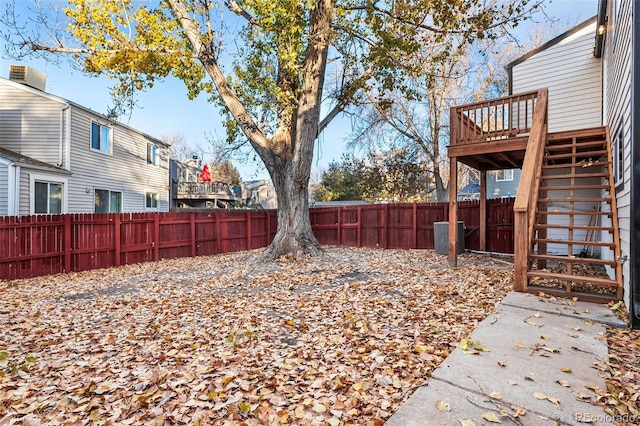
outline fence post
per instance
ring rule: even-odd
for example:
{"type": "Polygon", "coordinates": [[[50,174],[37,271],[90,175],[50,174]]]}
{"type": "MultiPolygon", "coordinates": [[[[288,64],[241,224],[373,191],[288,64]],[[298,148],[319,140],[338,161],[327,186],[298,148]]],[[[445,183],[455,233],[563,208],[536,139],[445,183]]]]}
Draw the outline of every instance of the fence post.
{"type": "Polygon", "coordinates": [[[357,209],[357,247],[361,247],[361,241],[362,221],[361,222],[362,215],[362,207],[358,206],[357,209]]]}
{"type": "Polygon", "coordinates": [[[66,274],[71,272],[72,258],[71,247],[72,231],[71,214],[65,214],[64,217],[64,266],[66,274]]]}
{"type": "Polygon", "coordinates": [[[271,212],[269,209],[266,213],[266,218],[267,224],[266,222],[267,236],[267,245],[268,247],[271,243],[271,212]]]}
{"type": "Polygon", "coordinates": [[[389,204],[384,204],[383,210],[382,213],[382,227],[383,225],[382,232],[382,247],[386,249],[387,248],[387,244],[388,222],[388,218],[389,204]]]}
{"type": "Polygon", "coordinates": [[[338,205],[337,210],[338,217],[337,222],[337,233],[338,231],[337,240],[337,245],[340,246],[342,245],[341,237],[342,235],[342,207],[338,205]]]}
{"type": "Polygon", "coordinates": [[[416,249],[417,247],[417,204],[413,202],[412,215],[412,248],[416,249]]]}
{"type": "Polygon", "coordinates": [[[247,221],[246,228],[246,239],[247,237],[246,248],[247,250],[251,250],[252,246],[252,215],[250,211],[248,211],[245,216],[246,216],[246,223],[247,221]]]}
{"type": "Polygon", "coordinates": [[[191,257],[195,257],[197,255],[196,248],[197,248],[196,243],[196,226],[195,213],[190,213],[190,230],[191,252],[191,257]]]}
{"type": "Polygon", "coordinates": [[[117,267],[121,266],[121,214],[117,212],[114,216],[114,265],[117,267]]]}
{"type": "Polygon", "coordinates": [[[159,214],[157,213],[153,213],[154,222],[154,250],[153,257],[154,261],[158,261],[159,259],[160,233],[160,227],[159,214]]]}
{"type": "Polygon", "coordinates": [[[223,253],[222,252],[222,243],[221,238],[222,240],[221,231],[220,215],[219,211],[214,213],[215,217],[215,221],[216,231],[217,236],[216,241],[217,254],[223,253]]]}

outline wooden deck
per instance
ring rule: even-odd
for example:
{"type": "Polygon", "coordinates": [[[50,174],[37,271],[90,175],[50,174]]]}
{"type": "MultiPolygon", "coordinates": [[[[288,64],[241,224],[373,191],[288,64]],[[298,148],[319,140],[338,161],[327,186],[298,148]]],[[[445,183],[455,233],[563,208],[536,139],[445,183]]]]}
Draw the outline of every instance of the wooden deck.
{"type": "Polygon", "coordinates": [[[449,229],[449,260],[453,266],[457,265],[457,177],[458,161],[481,171],[480,208],[480,248],[484,251],[486,234],[486,171],[521,168],[522,172],[514,207],[515,290],[530,292],[543,292],[594,301],[620,300],[622,296],[622,283],[615,189],[612,183],[611,153],[608,129],[604,127],[552,133],[547,133],[547,88],[537,91],[451,108],[451,143],[447,150],[450,160],[449,229]],[[606,267],[613,271],[613,279],[605,269],[600,277],[593,276],[587,269],[594,266],[606,267]],[[549,246],[563,246],[564,255],[548,252],[549,246]],[[595,250],[608,251],[603,258],[595,258],[595,250]],[[601,217],[610,218],[610,224],[604,225],[597,220],[601,217]],[[556,211],[553,206],[562,206],[563,212],[556,211]],[[574,255],[583,246],[581,256],[574,255]],[[585,217],[589,217],[588,224],[582,223],[585,217]],[[560,213],[564,213],[564,219],[559,221],[560,213]]]}

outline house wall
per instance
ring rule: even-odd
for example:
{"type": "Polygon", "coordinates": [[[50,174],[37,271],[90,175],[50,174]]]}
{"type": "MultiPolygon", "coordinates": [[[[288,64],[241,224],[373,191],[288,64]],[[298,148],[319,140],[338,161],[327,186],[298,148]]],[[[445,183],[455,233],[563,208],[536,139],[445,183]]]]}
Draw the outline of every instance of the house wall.
{"type": "Polygon", "coordinates": [[[160,144],[160,160],[158,166],[147,164],[147,143],[157,143],[152,138],[115,123],[109,123],[98,115],[81,108],[72,106],[71,113],[71,169],[73,174],[69,179],[69,212],[94,212],[94,190],[99,189],[122,192],[123,212],[169,211],[169,192],[167,187],[169,183],[169,172],[168,149],[160,144]],[[93,120],[102,125],[106,125],[112,129],[112,153],[108,154],[91,149],[91,124],[93,120]],[[158,193],[158,209],[146,209],[146,192],[158,193]]]}
{"type": "MultiPolygon", "coordinates": [[[[604,83],[604,121],[608,126],[612,137],[618,129],[622,129],[624,137],[624,165],[623,182],[617,189],[616,195],[617,203],[621,253],[622,257],[630,255],[631,212],[630,213],[631,195],[631,137],[632,105],[631,98],[632,76],[632,0],[609,0],[607,13],[608,21],[603,53],[604,83]]],[[[624,297],[625,303],[629,306],[630,273],[629,262],[623,263],[624,297]]],[[[613,252],[602,253],[609,258],[613,258],[613,252]]]]}
{"type": "Polygon", "coordinates": [[[64,102],[57,102],[48,97],[35,95],[15,86],[19,84],[0,80],[0,127],[0,146],[23,155],[54,165],[61,163],[61,111],[65,106],[64,102]]]}
{"type": "Polygon", "coordinates": [[[602,126],[602,72],[600,60],[594,57],[593,50],[596,31],[595,17],[589,24],[558,42],[513,65],[511,69],[511,90],[513,94],[537,90],[545,87],[549,88],[548,113],[548,131],[552,132],[602,126]]]}

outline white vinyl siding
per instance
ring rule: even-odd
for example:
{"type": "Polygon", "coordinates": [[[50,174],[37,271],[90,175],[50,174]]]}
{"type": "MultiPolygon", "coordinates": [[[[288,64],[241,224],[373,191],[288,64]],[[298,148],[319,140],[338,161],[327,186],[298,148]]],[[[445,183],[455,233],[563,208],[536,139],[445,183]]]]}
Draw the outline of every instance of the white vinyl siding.
{"type": "MultiPolygon", "coordinates": [[[[609,0],[608,5],[608,20],[603,53],[605,78],[604,79],[604,122],[608,124],[611,137],[615,137],[617,132],[622,132],[623,157],[622,155],[623,168],[622,181],[618,183],[616,195],[618,212],[618,222],[620,234],[620,245],[623,258],[630,255],[630,231],[631,227],[630,210],[631,197],[630,193],[631,165],[631,129],[632,115],[631,104],[632,64],[632,0],[609,0]]],[[[629,306],[629,299],[630,277],[629,262],[623,262],[624,302],[629,306]]],[[[603,257],[612,259],[614,254],[611,250],[603,250],[603,257]]],[[[612,237],[603,234],[603,238],[610,242],[612,237]]]]}
{"type": "Polygon", "coordinates": [[[158,193],[158,211],[165,211],[169,210],[168,192],[169,176],[168,149],[153,139],[130,128],[114,123],[109,124],[111,131],[111,155],[106,155],[102,152],[90,148],[90,135],[91,123],[97,119],[96,115],[84,109],[72,106],[71,135],[71,161],[73,174],[70,178],[69,212],[93,212],[95,208],[94,189],[103,189],[122,192],[122,212],[145,212],[146,192],[158,193]],[[147,163],[147,148],[150,143],[158,146],[158,167],[147,163]]]}
{"type": "Polygon", "coordinates": [[[15,83],[0,84],[0,124],[0,146],[23,155],[54,165],[61,164],[61,142],[62,138],[61,117],[65,103],[54,101],[48,97],[35,95],[29,92],[15,87],[15,83]]]}
{"type": "Polygon", "coordinates": [[[548,131],[553,132],[602,126],[602,72],[600,60],[594,57],[593,53],[596,24],[594,19],[592,23],[557,43],[537,53],[512,67],[512,93],[516,94],[540,89],[545,87],[549,90],[548,113],[548,131]]]}

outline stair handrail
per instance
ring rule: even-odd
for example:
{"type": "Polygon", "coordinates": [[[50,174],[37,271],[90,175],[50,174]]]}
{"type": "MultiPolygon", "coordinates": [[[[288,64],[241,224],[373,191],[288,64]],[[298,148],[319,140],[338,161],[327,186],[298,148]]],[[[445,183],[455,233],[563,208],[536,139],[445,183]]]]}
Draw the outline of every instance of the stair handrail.
{"type": "Polygon", "coordinates": [[[528,258],[529,250],[532,244],[533,234],[533,224],[535,217],[535,210],[538,200],[538,196],[547,131],[548,88],[538,90],[537,100],[524,159],[514,207],[514,223],[515,291],[525,291],[527,286],[528,258]]]}

